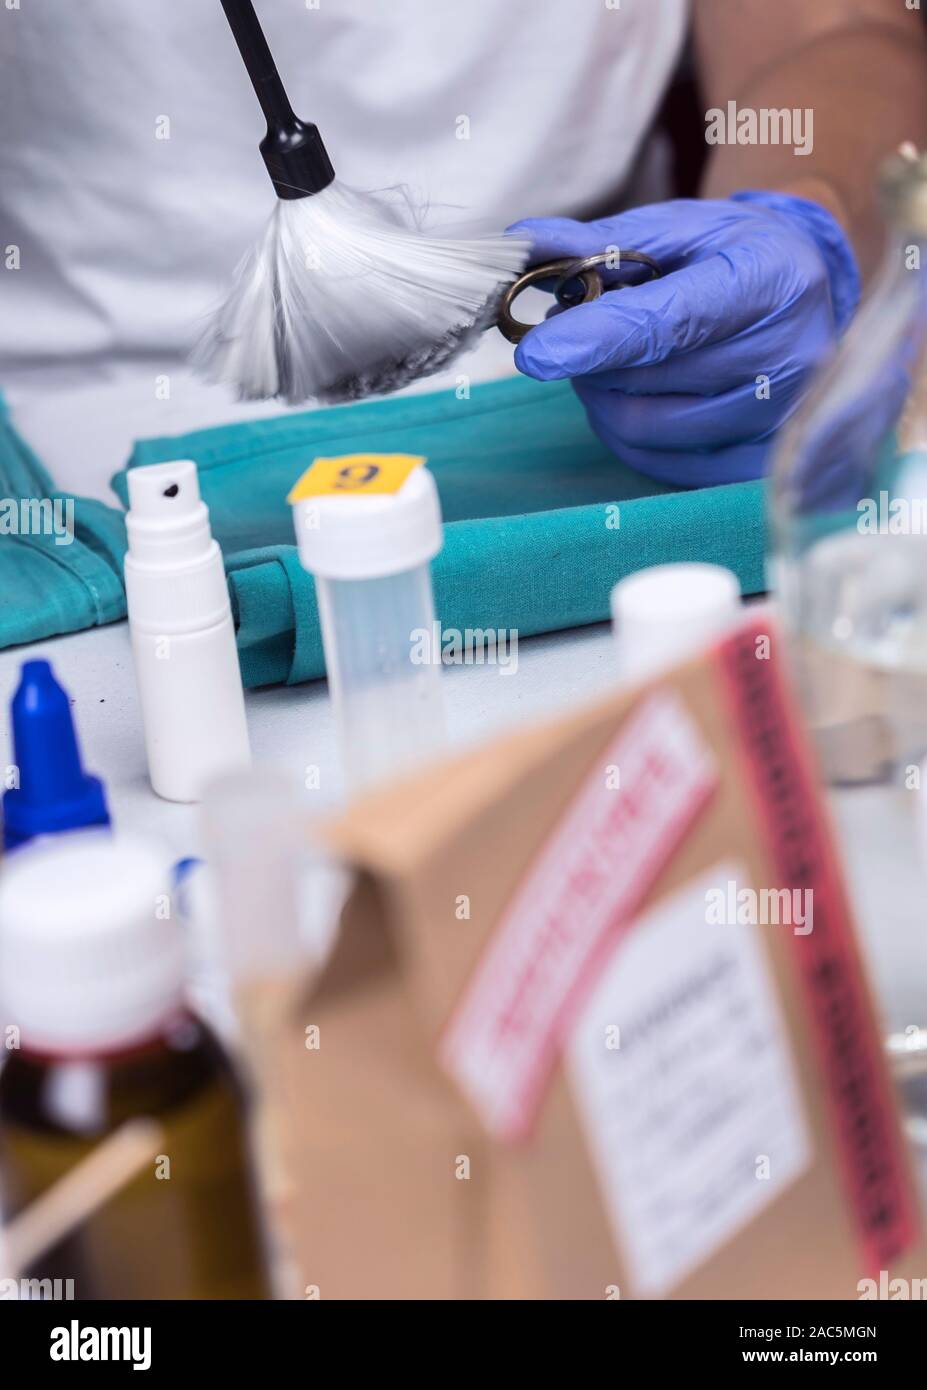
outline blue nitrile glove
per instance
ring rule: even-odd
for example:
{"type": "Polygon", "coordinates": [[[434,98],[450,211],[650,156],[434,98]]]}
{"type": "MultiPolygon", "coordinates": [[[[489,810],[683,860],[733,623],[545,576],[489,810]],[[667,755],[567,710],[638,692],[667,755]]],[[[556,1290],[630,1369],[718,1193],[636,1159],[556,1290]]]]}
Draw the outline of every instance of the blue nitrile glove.
{"type": "MultiPolygon", "coordinates": [[[[700,486],[761,476],[771,436],[797,405],[812,369],[831,349],[859,303],[860,282],[854,254],[837,221],[818,204],[786,194],[747,190],[725,200],[678,200],[639,208],[588,224],[564,218],[528,219],[510,228],[533,239],[532,261],[593,254],[615,247],[641,251],[656,259],[667,273],[663,279],[605,293],[598,301],[554,313],[528,333],[516,349],[515,363],[522,372],[542,380],[571,378],[596,433],[623,461],[658,480],[682,486],[700,486]]],[[[602,269],[606,283],[617,274],[602,269]]]]}

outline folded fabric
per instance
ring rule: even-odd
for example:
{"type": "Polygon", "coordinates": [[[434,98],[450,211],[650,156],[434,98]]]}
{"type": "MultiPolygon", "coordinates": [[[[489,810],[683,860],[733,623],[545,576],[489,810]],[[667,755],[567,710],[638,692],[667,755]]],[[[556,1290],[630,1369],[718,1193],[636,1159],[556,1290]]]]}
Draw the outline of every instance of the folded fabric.
{"type": "MultiPolygon", "coordinates": [[[[735,571],[746,594],[764,588],[764,485],[750,482],[693,491],[673,491],[623,466],[594,437],[568,383],[540,383],[519,377],[461,390],[392,399],[227,426],[137,443],[128,467],[187,457],[198,463],[202,493],[210,508],[213,530],[225,554],[245,685],[303,681],[324,674],[324,666],[312,578],[302,570],[295,550],[287,491],[316,456],[368,451],[425,454],[439,487],[445,523],[445,544],[433,567],[437,613],[446,629],[516,629],[521,637],[607,618],[610,589],[617,579],[642,567],[669,560],[709,560],[735,571]]],[[[97,537],[95,553],[121,565],[121,549],[97,537]]],[[[119,498],[128,501],[125,470],[112,480],[119,498]]],[[[89,616],[58,632],[109,618],[89,616]]]]}
{"type": "Polygon", "coordinates": [[[57,490],[43,466],[14,430],[4,400],[0,395],[0,648],[115,621],[125,615],[125,597],[121,574],[126,542],[123,518],[118,511],[92,499],[77,498],[57,490]]]}

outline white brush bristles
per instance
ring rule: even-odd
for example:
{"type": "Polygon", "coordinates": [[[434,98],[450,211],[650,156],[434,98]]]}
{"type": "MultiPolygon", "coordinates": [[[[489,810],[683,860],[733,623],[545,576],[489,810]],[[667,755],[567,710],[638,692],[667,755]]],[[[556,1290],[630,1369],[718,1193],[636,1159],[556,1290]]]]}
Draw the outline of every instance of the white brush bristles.
{"type": "Polygon", "coordinates": [[[193,364],[212,380],[232,384],[245,399],[283,398],[293,405],[308,400],[343,401],[394,390],[412,380],[438,371],[492,322],[500,293],[522,271],[531,249],[527,240],[501,235],[454,240],[421,229],[419,217],[402,192],[363,193],[335,181],[321,192],[295,201],[279,200],[259,244],[239,264],[230,293],[200,338],[192,354],[193,364]]]}

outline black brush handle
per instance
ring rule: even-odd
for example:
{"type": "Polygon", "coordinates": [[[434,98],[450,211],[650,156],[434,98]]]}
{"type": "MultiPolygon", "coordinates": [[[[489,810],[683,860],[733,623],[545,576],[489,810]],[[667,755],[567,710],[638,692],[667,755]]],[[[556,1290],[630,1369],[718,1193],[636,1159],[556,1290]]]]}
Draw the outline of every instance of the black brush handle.
{"type": "Polygon", "coordinates": [[[221,0],[222,6],[268,124],[287,124],[294,120],[295,116],[251,0],[221,0]]]}
{"type": "Polygon", "coordinates": [[[268,125],[267,133],[259,147],[278,196],[282,199],[297,199],[319,192],[330,184],[336,175],[316,125],[299,121],[294,113],[251,0],[220,0],[268,125]]]}

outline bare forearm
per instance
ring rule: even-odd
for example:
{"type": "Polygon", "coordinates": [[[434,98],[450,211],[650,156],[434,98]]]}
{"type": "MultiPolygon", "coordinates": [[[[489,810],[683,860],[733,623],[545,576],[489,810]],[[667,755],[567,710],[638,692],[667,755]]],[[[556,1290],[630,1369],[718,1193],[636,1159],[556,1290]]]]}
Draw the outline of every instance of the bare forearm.
{"type": "MultiPolygon", "coordinates": [[[[754,64],[753,70],[709,59],[703,64],[705,107],[726,109],[730,100],[742,111],[785,110],[812,113],[804,118],[805,154],[797,154],[798,144],[720,144],[712,148],[703,187],[704,196],[723,197],[743,187],[767,187],[811,198],[825,205],[841,222],[853,241],[864,275],[872,270],[880,252],[882,232],[875,194],[878,165],[904,140],[927,146],[927,50],[918,13],[908,11],[902,26],[868,20],[808,36],[799,47],[777,53],[766,65],[754,64]]],[[[696,0],[697,34],[700,52],[708,37],[703,23],[706,9],[731,11],[732,0],[696,0]]],[[[778,20],[788,28],[788,3],[776,7],[778,20]]]]}

